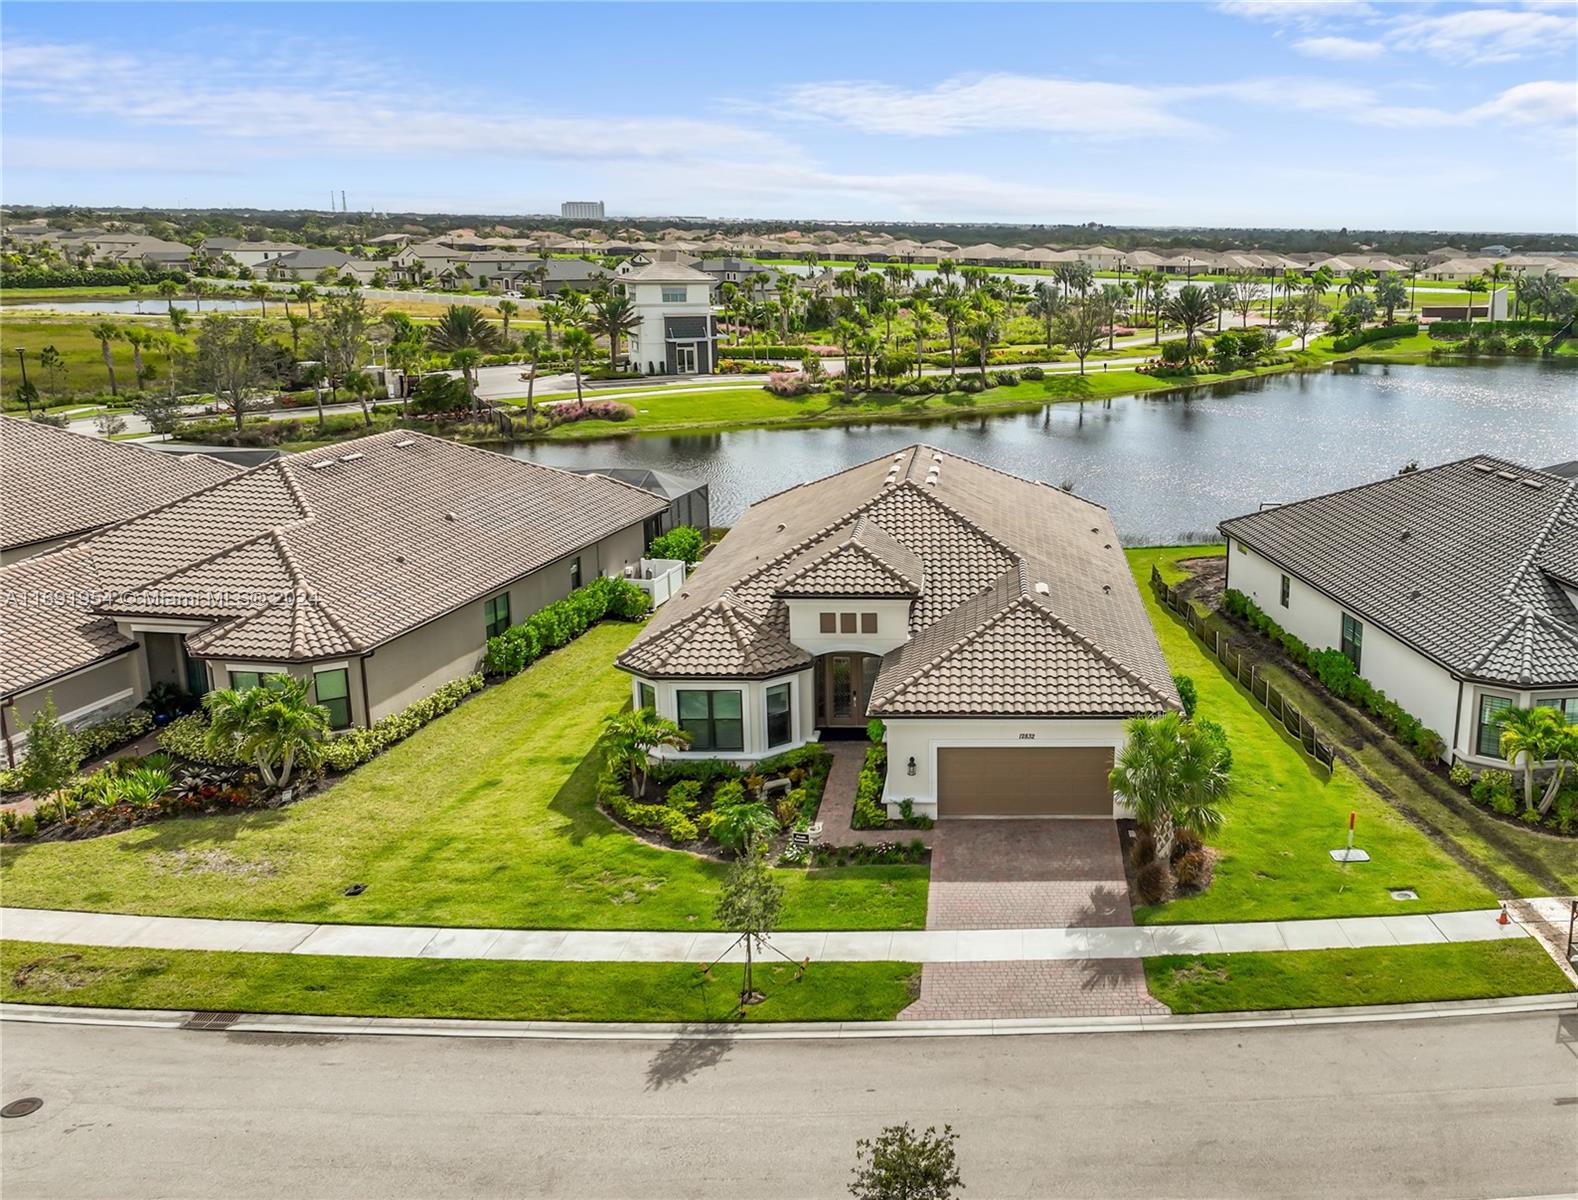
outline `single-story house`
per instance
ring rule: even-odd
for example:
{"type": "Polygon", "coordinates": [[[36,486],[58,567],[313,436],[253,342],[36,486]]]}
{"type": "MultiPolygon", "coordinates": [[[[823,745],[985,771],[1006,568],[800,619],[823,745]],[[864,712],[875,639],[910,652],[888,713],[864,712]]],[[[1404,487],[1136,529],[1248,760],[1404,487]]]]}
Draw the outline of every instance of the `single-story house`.
{"type": "Polygon", "coordinates": [[[238,469],[211,456],[196,454],[175,458],[134,443],[108,441],[24,419],[0,416],[0,566],[40,554],[91,532],[230,477],[238,469]]]}
{"type": "Polygon", "coordinates": [[[1500,767],[1498,714],[1509,706],[1554,705],[1578,723],[1578,479],[1482,455],[1229,519],[1220,526],[1229,543],[1227,585],[1247,595],[1280,625],[1314,648],[1336,648],[1349,657],[1359,674],[1443,738],[1446,760],[1500,767]]]}
{"type": "Polygon", "coordinates": [[[230,237],[211,237],[203,239],[200,249],[217,257],[228,257],[241,267],[260,268],[269,262],[305,249],[303,245],[285,242],[259,241],[254,242],[230,237]]]}
{"type": "Polygon", "coordinates": [[[336,279],[348,273],[361,284],[369,283],[375,274],[381,271],[392,273],[391,261],[360,259],[339,251],[328,249],[302,249],[273,257],[255,269],[255,273],[274,280],[314,281],[324,270],[333,270],[336,279]]]}
{"type": "MultiPolygon", "coordinates": [[[[488,638],[599,575],[622,575],[639,569],[651,521],[668,511],[666,500],[612,478],[579,475],[408,431],[393,431],[317,450],[288,455],[168,500],[53,551],[0,568],[0,738],[9,759],[21,752],[27,722],[51,694],[63,719],[82,724],[133,707],[159,682],[200,694],[217,687],[253,687],[264,674],[284,672],[309,680],[336,729],[369,724],[480,668],[488,638]]],[[[79,478],[62,471],[50,501],[72,506],[79,478]]],[[[158,459],[170,472],[191,465],[192,459],[158,459]]]]}
{"type": "Polygon", "coordinates": [[[750,509],[617,661],[632,677],[633,701],[679,723],[693,738],[683,755],[749,761],[820,738],[863,734],[870,718],[884,721],[889,767],[884,799],[894,815],[907,800],[918,813],[942,816],[1113,816],[1119,810],[1107,779],[1129,718],[1177,709],[1177,693],[1106,509],[1080,498],[923,445],[913,446],[761,500],[750,509]]]}

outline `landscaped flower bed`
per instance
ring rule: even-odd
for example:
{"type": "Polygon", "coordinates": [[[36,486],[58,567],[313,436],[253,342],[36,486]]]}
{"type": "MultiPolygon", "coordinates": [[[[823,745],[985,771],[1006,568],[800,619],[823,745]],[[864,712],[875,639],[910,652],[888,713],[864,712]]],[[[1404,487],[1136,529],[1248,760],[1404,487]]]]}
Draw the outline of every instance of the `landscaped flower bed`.
{"type": "Polygon", "coordinates": [[[819,806],[832,758],[820,745],[810,744],[763,760],[744,768],[723,760],[668,761],[660,763],[643,778],[634,782],[610,756],[597,785],[600,805],[615,818],[650,839],[675,847],[720,856],[737,854],[754,839],[765,838],[781,852],[795,830],[808,829],[819,806]]]}
{"type": "MultiPolygon", "coordinates": [[[[120,715],[75,731],[72,735],[82,761],[92,760],[140,738],[154,727],[155,717],[148,709],[139,707],[120,715]]],[[[23,791],[21,768],[0,770],[0,794],[17,794],[23,791]]]]}

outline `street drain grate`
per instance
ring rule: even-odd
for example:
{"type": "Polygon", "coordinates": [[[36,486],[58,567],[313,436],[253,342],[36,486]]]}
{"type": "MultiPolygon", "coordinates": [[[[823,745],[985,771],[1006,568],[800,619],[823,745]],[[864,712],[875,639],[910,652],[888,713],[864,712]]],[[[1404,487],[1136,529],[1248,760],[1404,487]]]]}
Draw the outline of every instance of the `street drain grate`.
{"type": "Polygon", "coordinates": [[[1390,891],[1390,895],[1393,900],[1400,901],[1413,901],[1419,898],[1417,892],[1412,889],[1396,889],[1390,891]]]}
{"type": "Polygon", "coordinates": [[[30,1115],[42,1107],[43,1102],[41,1098],[35,1097],[25,1097],[6,1104],[0,1108],[0,1118],[18,1118],[30,1115]]]}
{"type": "Polygon", "coordinates": [[[204,1031],[215,1030],[225,1030],[239,1020],[242,1014],[235,1012],[196,1012],[182,1025],[183,1029],[204,1031]]]}

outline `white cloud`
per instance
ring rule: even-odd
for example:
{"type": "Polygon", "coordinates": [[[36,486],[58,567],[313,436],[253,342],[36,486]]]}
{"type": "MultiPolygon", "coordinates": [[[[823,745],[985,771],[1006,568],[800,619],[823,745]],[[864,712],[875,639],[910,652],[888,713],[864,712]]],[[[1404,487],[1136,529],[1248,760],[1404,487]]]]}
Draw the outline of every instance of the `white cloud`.
{"type": "Polygon", "coordinates": [[[1306,56],[1339,61],[1361,61],[1373,59],[1385,53],[1385,48],[1380,42],[1359,40],[1340,36],[1320,36],[1300,39],[1294,43],[1294,49],[1306,56]]]}
{"type": "Polygon", "coordinates": [[[1571,10],[1562,15],[1550,12],[1491,8],[1401,19],[1394,24],[1389,37],[1398,47],[1421,50],[1447,62],[1500,63],[1553,53],[1570,53],[1578,25],[1571,10]]]}
{"type": "Polygon", "coordinates": [[[1377,13],[1373,6],[1360,0],[1221,0],[1215,6],[1217,10],[1226,14],[1276,26],[1309,29],[1323,26],[1335,20],[1351,22],[1371,18],[1377,13]]]}
{"type": "Polygon", "coordinates": [[[804,84],[789,89],[782,110],[796,116],[829,120],[873,134],[946,135],[977,131],[1039,132],[1109,138],[1185,133],[1197,130],[1195,123],[1167,110],[1166,97],[1154,90],[1127,84],[1082,81],[1004,73],[951,79],[925,89],[907,89],[875,82],[837,82],[804,84]]]}
{"type": "Polygon", "coordinates": [[[4,83],[11,104],[21,98],[82,115],[109,117],[138,125],[183,129],[218,138],[267,145],[272,153],[300,153],[305,146],[353,158],[397,154],[417,159],[500,153],[549,160],[695,158],[698,152],[764,158],[793,151],[772,134],[740,125],[685,117],[579,117],[540,112],[518,116],[496,105],[466,107],[452,89],[446,102],[422,103],[382,81],[400,73],[312,71],[206,70],[198,77],[176,65],[74,43],[12,43],[3,48],[4,83]]]}
{"type": "Polygon", "coordinates": [[[1537,81],[1514,86],[1493,99],[1470,110],[1467,116],[1477,121],[1503,121],[1519,125],[1545,126],[1578,122],[1578,81],[1537,81]]]}

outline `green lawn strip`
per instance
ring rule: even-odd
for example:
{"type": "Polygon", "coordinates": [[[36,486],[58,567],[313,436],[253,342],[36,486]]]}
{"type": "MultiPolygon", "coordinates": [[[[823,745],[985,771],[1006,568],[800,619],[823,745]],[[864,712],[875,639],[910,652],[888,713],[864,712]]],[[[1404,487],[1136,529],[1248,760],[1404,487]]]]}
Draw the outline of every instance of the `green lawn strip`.
{"type": "MultiPolygon", "coordinates": [[[[352,957],[92,947],[10,941],[0,944],[1,996],[6,1002],[124,1008],[382,1017],[699,1023],[733,1020],[744,967],[724,964],[703,975],[700,964],[585,963],[352,957]]],[[[767,999],[747,1010],[747,1021],[856,1021],[892,1019],[914,999],[918,965],[898,962],[812,964],[797,982],[797,968],[779,961],[757,965],[752,983],[767,999]]]]}
{"type": "Polygon", "coordinates": [[[1176,1013],[1226,1012],[1464,1000],[1564,993],[1574,990],[1556,965],[1533,937],[1513,940],[1321,950],[1162,956],[1143,961],[1149,992],[1176,1013]]]}
{"type": "Polygon", "coordinates": [[[1159,906],[1136,908],[1136,921],[1143,924],[1271,920],[1491,908],[1496,895],[1341,765],[1328,777],[1191,636],[1183,624],[1155,602],[1148,583],[1152,562],[1162,566],[1165,579],[1181,578],[1177,559],[1222,552],[1222,547],[1135,548],[1128,553],[1145,604],[1172,670],[1193,677],[1199,693],[1199,715],[1219,722],[1227,732],[1234,758],[1225,827],[1209,841],[1221,854],[1209,889],[1159,906]],[[1373,862],[1342,867],[1327,852],[1343,844],[1349,811],[1358,813],[1358,844],[1371,854],[1373,862]],[[1390,898],[1389,889],[1413,888],[1421,899],[1404,905],[1390,898]]]}
{"type": "MultiPolygon", "coordinates": [[[[149,328],[148,320],[138,321],[128,315],[96,316],[88,320],[7,319],[5,323],[6,352],[0,360],[0,386],[7,397],[8,409],[21,376],[15,352],[18,347],[25,349],[29,378],[47,404],[54,397],[57,387],[64,393],[109,392],[109,380],[98,339],[90,331],[103,320],[122,328],[134,325],[149,328]],[[53,376],[39,365],[37,355],[45,345],[53,345],[65,362],[62,377],[53,376]]],[[[109,343],[119,388],[126,390],[135,389],[132,346],[119,340],[109,343]]],[[[163,382],[168,363],[162,351],[152,346],[143,349],[144,367],[155,370],[157,382],[163,382]]]]}
{"type": "MultiPolygon", "coordinates": [[[[715,860],[650,845],[610,821],[594,805],[595,743],[604,717],[628,701],[629,679],[610,665],[637,627],[607,622],[500,686],[488,689],[318,795],[281,810],[167,821],[94,840],[7,846],[0,850],[0,882],[8,906],[291,921],[531,928],[714,929],[713,901],[726,867],[715,860]],[[362,896],[341,894],[353,882],[367,885],[362,896]]],[[[928,871],[924,865],[781,871],[786,888],[783,927],[796,929],[924,928],[928,871]]]]}
{"type": "MultiPolygon", "coordinates": [[[[1541,834],[1494,818],[1479,809],[1458,789],[1440,778],[1411,771],[1395,762],[1374,743],[1383,734],[1353,715],[1350,710],[1278,665],[1270,663],[1259,671],[1327,735],[1353,756],[1363,774],[1376,780],[1420,819],[1503,880],[1512,895],[1535,896],[1578,893],[1578,846],[1569,840],[1541,834]]],[[[1398,754],[1411,753],[1393,742],[1398,754]]]]}

